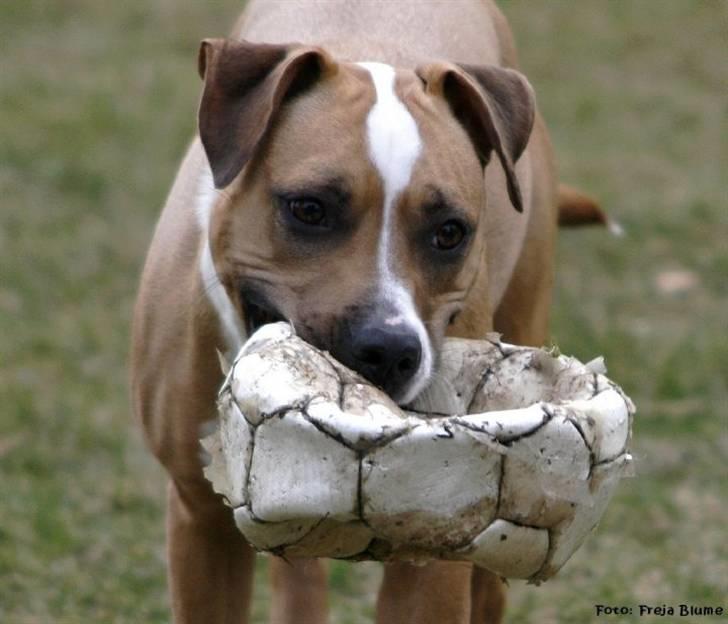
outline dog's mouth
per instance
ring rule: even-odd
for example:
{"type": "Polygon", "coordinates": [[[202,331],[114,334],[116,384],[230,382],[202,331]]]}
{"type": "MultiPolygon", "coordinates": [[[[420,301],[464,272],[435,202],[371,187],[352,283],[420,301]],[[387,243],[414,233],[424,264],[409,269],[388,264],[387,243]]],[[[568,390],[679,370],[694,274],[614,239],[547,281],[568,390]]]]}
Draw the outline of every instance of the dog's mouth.
{"type": "Polygon", "coordinates": [[[284,316],[272,305],[266,296],[261,293],[254,290],[242,290],[241,295],[242,304],[245,320],[245,326],[248,337],[263,325],[285,320],[284,316]]]}

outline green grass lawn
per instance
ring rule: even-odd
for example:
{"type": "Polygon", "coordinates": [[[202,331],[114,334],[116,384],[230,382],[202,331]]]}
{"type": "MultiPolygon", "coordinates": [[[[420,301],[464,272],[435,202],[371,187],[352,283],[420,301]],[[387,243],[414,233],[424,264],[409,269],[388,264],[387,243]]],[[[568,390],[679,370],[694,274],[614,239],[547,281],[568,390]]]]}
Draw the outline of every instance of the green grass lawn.
{"type": "MultiPolygon", "coordinates": [[[[239,2],[46,0],[4,0],[0,7],[0,205],[0,621],[11,623],[80,622],[162,622],[167,620],[163,542],[163,474],[142,445],[130,418],[126,365],[130,315],[141,264],[157,216],[185,146],[193,130],[199,86],[195,54],[201,37],[225,34],[238,11],[239,2]]],[[[540,2],[521,0],[503,4],[519,43],[523,68],[534,84],[559,157],[562,179],[592,191],[627,231],[621,239],[600,230],[566,232],[561,236],[553,334],[562,351],[585,360],[604,353],[612,376],[622,384],[638,405],[634,436],[637,477],[623,483],[597,532],[556,578],[537,588],[513,581],[509,622],[593,622],[595,604],[728,604],[728,200],[728,114],[727,83],[728,4],[721,2],[596,0],[540,2]]],[[[379,566],[334,563],[331,568],[333,622],[371,622],[379,566]]],[[[254,622],[265,620],[266,588],[259,582],[254,622]]],[[[635,616],[605,621],[653,621],[635,616]]]]}

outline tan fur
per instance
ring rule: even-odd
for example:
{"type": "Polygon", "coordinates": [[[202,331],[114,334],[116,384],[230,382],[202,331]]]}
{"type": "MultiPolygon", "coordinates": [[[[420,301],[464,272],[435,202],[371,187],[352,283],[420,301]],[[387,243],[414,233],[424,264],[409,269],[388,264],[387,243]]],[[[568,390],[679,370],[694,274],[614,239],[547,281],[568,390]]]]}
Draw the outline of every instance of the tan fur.
{"type": "Polygon", "coordinates": [[[578,190],[565,184],[558,184],[558,209],[559,225],[568,227],[594,224],[603,225],[608,225],[608,219],[606,215],[595,200],[578,190]]]}
{"type": "MultiPolygon", "coordinates": [[[[553,249],[557,218],[554,164],[547,133],[538,114],[527,148],[515,166],[523,202],[522,215],[513,210],[502,166],[494,156],[484,179],[467,131],[449,114],[446,101],[425,95],[414,70],[441,60],[516,67],[515,49],[505,19],[491,2],[468,0],[437,3],[267,1],[252,0],[235,29],[235,35],[252,41],[320,45],[334,60],[335,68],[291,105],[275,111],[270,130],[253,149],[251,159],[230,186],[218,192],[210,226],[210,241],[216,270],[241,315],[236,290],[239,280],[259,280],[287,315],[299,319],[311,337],[324,332],[332,316],[343,314],[365,295],[370,286],[382,211],[367,209],[382,202],[382,186],[367,157],[363,123],[375,95],[364,71],[346,61],[382,61],[398,65],[397,92],[416,118],[425,146],[407,194],[396,209],[405,232],[418,221],[417,209],[431,179],[447,186],[482,224],[464,266],[445,281],[427,279],[407,252],[407,240],[398,240],[402,271],[413,286],[419,312],[442,334],[481,337],[493,327],[515,343],[542,344],[546,339],[553,270],[553,249]],[[335,171],[348,182],[361,223],[354,238],[325,258],[307,257],[286,245],[262,207],[269,203],[270,187],[294,187],[335,171]],[[448,327],[447,318],[459,309],[457,320],[448,327]]],[[[193,211],[206,158],[198,138],[194,140],[180,169],[159,222],[142,277],[133,328],[132,387],[134,408],[150,447],[169,473],[168,546],[172,608],[176,622],[246,622],[251,590],[253,552],[233,526],[231,514],[203,479],[197,451],[200,426],[214,417],[215,394],[221,380],[215,349],[226,350],[219,324],[198,271],[204,242],[193,211]]],[[[500,621],[504,600],[503,584],[493,575],[462,563],[434,562],[423,567],[388,564],[378,602],[377,621],[383,624],[483,623],[500,621]]],[[[316,624],[326,621],[325,573],[319,562],[277,562],[272,563],[272,620],[278,624],[316,624]]]]}

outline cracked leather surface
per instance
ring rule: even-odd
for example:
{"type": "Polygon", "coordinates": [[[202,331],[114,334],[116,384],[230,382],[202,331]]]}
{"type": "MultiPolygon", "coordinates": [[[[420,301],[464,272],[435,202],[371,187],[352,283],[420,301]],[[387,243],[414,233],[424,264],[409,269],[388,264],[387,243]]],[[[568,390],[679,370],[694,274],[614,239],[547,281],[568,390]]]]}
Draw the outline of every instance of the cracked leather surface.
{"type": "Polygon", "coordinates": [[[447,339],[434,383],[406,410],[352,371],[297,337],[286,323],[266,325],[250,338],[234,362],[219,393],[217,428],[201,442],[210,457],[204,473],[232,508],[238,527],[255,548],[282,556],[419,561],[433,558],[470,560],[505,577],[546,580],[560,569],[598,523],[621,477],[628,473],[632,458],[628,450],[634,406],[622,390],[605,376],[602,362],[583,363],[545,350],[508,345],[492,334],[482,341],[447,339]]]}

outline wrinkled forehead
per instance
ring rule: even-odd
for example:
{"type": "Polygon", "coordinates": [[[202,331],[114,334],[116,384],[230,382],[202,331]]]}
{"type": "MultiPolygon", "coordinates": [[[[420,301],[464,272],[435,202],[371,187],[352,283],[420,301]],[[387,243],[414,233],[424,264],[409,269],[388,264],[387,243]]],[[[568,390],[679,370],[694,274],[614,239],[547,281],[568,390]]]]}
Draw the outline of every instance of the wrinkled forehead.
{"type": "Polygon", "coordinates": [[[290,187],[304,187],[311,182],[333,180],[366,183],[371,181],[361,179],[367,176],[366,168],[362,168],[362,161],[366,159],[368,147],[366,120],[376,101],[376,91],[367,73],[356,65],[341,63],[334,75],[329,76],[287,101],[280,110],[273,126],[272,138],[261,155],[274,184],[279,181],[290,187]]]}
{"type": "MultiPolygon", "coordinates": [[[[450,113],[445,101],[436,101],[425,93],[422,81],[413,71],[375,62],[341,63],[338,73],[297,97],[282,113],[277,125],[281,140],[271,142],[271,154],[277,165],[270,170],[275,177],[283,177],[289,186],[310,184],[312,180],[348,180],[350,186],[377,185],[390,200],[404,192],[446,187],[449,194],[474,195],[473,178],[480,178],[477,159],[466,133],[450,113]]],[[[475,197],[462,197],[466,201],[475,201],[475,197]]]]}
{"type": "Polygon", "coordinates": [[[471,143],[463,127],[456,121],[444,99],[436,99],[426,94],[422,80],[414,71],[394,68],[387,64],[365,62],[356,64],[368,73],[374,88],[376,99],[365,120],[368,155],[384,185],[385,196],[392,198],[407,189],[416,193],[423,192],[452,196],[458,203],[475,206],[479,203],[479,192],[482,187],[482,171],[471,143]]]}

